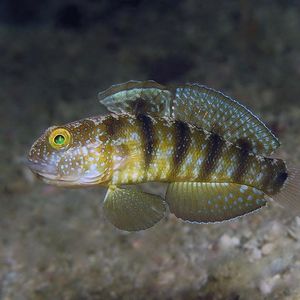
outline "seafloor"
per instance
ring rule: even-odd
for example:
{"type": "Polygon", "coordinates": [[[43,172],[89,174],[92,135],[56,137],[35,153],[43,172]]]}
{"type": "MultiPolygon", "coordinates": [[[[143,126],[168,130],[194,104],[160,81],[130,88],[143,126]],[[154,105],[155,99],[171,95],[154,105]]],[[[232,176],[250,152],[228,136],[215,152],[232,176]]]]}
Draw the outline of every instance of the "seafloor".
{"type": "Polygon", "coordinates": [[[96,99],[97,92],[112,84],[134,79],[154,79],[164,83],[197,82],[219,89],[240,100],[259,115],[281,139],[282,146],[276,155],[285,158],[291,166],[300,166],[300,38],[300,8],[296,1],[263,1],[258,5],[257,1],[225,1],[217,5],[191,0],[179,2],[170,7],[165,1],[151,5],[146,1],[134,1],[134,5],[125,4],[119,7],[99,5],[95,0],[76,9],[79,17],[75,20],[68,18],[68,6],[60,11],[55,22],[51,22],[55,10],[48,12],[47,22],[20,20],[18,26],[3,21],[0,26],[0,207],[0,299],[68,299],[72,300],[105,299],[227,299],[231,300],[246,299],[300,299],[300,218],[272,203],[268,208],[235,221],[212,225],[196,225],[184,223],[171,215],[152,229],[136,233],[122,233],[105,220],[101,207],[104,189],[72,190],[55,188],[37,181],[23,163],[31,143],[50,125],[62,123],[105,112],[96,99]]]}

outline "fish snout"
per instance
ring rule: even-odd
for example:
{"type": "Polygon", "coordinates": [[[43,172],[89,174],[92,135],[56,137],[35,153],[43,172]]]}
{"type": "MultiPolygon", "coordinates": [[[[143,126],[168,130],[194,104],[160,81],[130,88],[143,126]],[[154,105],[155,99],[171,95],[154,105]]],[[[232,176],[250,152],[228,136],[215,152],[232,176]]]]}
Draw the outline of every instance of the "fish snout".
{"type": "Polygon", "coordinates": [[[32,172],[38,175],[51,175],[56,176],[57,174],[57,170],[56,166],[43,161],[33,160],[29,157],[28,156],[26,163],[26,164],[30,169],[32,172]]]}

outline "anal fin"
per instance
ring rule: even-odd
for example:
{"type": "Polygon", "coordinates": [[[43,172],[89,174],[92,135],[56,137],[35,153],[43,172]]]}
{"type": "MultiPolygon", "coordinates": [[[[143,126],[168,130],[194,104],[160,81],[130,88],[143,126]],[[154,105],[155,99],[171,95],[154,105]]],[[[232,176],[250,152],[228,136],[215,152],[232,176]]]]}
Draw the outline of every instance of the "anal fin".
{"type": "Polygon", "coordinates": [[[131,231],[137,231],[146,229],[152,227],[164,217],[166,209],[166,204],[162,198],[156,195],[146,193],[133,189],[125,189],[112,186],[108,188],[103,207],[107,219],[116,227],[122,230],[131,231]]]}
{"type": "Polygon", "coordinates": [[[235,218],[246,214],[256,210],[266,205],[266,195],[261,191],[249,186],[229,183],[213,183],[191,182],[177,182],[169,184],[166,196],[166,200],[169,205],[170,211],[180,218],[186,221],[204,223],[218,222],[235,218]]]}

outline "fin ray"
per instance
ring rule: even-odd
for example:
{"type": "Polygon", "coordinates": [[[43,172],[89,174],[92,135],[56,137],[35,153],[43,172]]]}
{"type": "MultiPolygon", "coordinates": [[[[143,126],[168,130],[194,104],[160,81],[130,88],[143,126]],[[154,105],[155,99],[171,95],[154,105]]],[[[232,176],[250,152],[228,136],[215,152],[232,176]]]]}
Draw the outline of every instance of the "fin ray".
{"type": "Polygon", "coordinates": [[[266,205],[266,195],[262,192],[250,186],[227,183],[213,183],[191,182],[176,182],[170,184],[167,191],[166,200],[172,213],[174,213],[177,217],[186,221],[204,223],[220,222],[226,220],[232,219],[252,212],[266,205]]]}
{"type": "Polygon", "coordinates": [[[103,208],[106,216],[111,223],[116,227],[122,230],[133,231],[143,230],[152,227],[164,217],[166,208],[166,204],[160,196],[149,194],[133,189],[125,189],[112,186],[108,190],[104,201],[103,208]]]}
{"type": "Polygon", "coordinates": [[[287,209],[292,213],[299,216],[300,214],[300,170],[291,168],[289,169],[288,170],[288,177],[284,185],[279,193],[273,196],[271,196],[274,201],[276,202],[280,205],[287,209]]]}
{"type": "Polygon", "coordinates": [[[245,139],[249,142],[254,153],[269,155],[279,146],[279,142],[267,127],[253,114],[244,106],[222,93],[210,88],[197,84],[187,84],[177,88],[174,103],[174,108],[175,116],[181,119],[188,118],[190,123],[210,131],[214,132],[216,125],[220,128],[222,132],[215,132],[222,136],[226,140],[235,143],[241,139],[245,139]],[[197,114],[193,113],[197,110],[197,114]]]}
{"type": "Polygon", "coordinates": [[[101,103],[110,111],[114,113],[149,113],[162,116],[171,116],[171,103],[172,98],[171,93],[165,86],[161,85],[154,81],[148,80],[150,81],[129,81],[125,83],[114,85],[108,89],[98,94],[98,97],[101,103]]]}

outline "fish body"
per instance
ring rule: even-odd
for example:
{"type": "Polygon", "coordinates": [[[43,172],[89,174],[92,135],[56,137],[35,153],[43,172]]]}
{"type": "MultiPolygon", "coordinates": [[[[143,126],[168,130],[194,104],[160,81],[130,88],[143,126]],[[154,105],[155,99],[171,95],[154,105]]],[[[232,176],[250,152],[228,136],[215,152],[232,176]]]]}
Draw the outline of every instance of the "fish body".
{"type": "Polygon", "coordinates": [[[279,145],[278,139],[249,111],[235,101],[218,92],[199,85],[186,85],[170,89],[151,81],[146,82],[131,82],[115,86],[100,94],[101,102],[112,112],[105,116],[97,116],[74,122],[58,127],[51,127],[33,144],[28,157],[30,168],[48,183],[65,186],[80,186],[101,185],[109,188],[104,203],[104,209],[109,220],[118,228],[131,231],[145,229],[154,225],[163,217],[167,206],[178,217],[189,222],[215,222],[231,219],[253,211],[265,205],[270,198],[277,199],[284,198],[287,204],[294,205],[298,198],[298,171],[289,171],[283,159],[269,157],[279,145]],[[125,185],[135,185],[150,182],[159,182],[168,184],[167,192],[164,198],[136,190],[120,188],[125,185]]]}
{"type": "MultiPolygon", "coordinates": [[[[234,144],[225,140],[217,134],[202,129],[187,123],[166,118],[153,117],[143,114],[136,116],[126,115],[110,115],[102,120],[99,131],[107,137],[107,142],[110,146],[110,151],[106,151],[111,163],[107,185],[134,184],[148,182],[212,182],[235,183],[252,186],[271,195],[279,191],[287,177],[287,169],[283,160],[259,156],[252,153],[247,143],[234,144]]],[[[89,156],[84,159],[89,160],[89,156]]]]}

